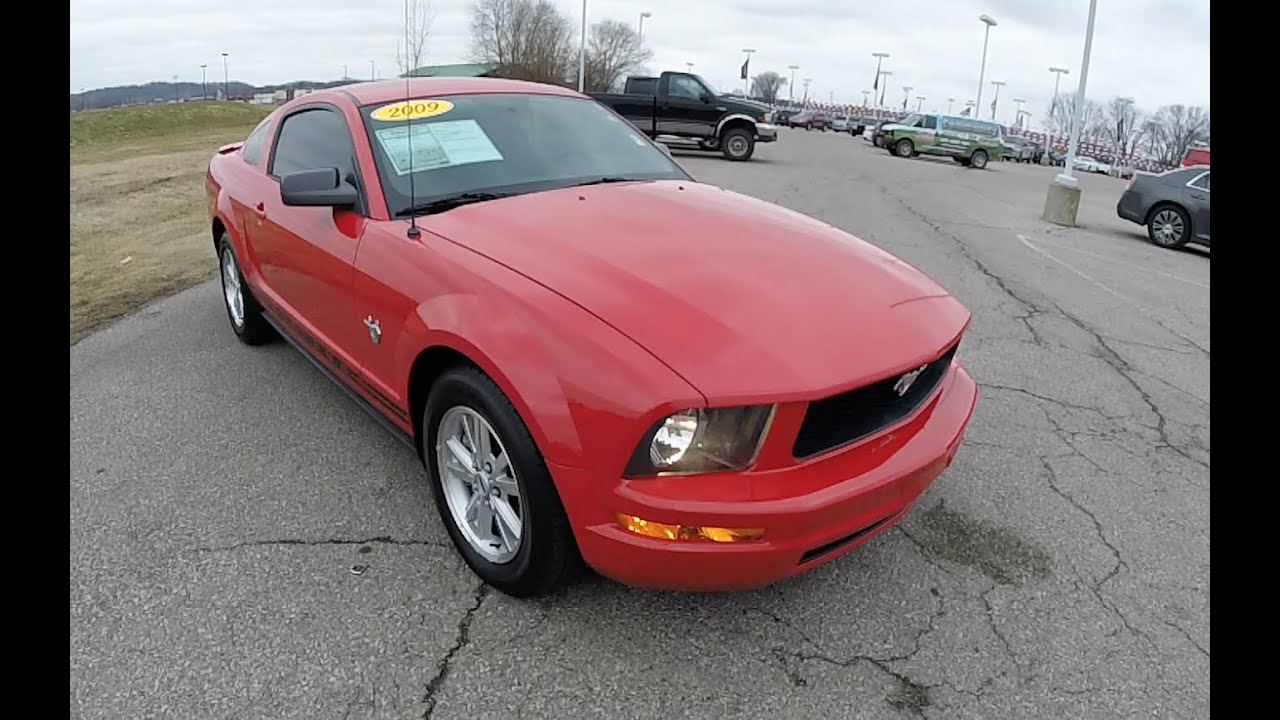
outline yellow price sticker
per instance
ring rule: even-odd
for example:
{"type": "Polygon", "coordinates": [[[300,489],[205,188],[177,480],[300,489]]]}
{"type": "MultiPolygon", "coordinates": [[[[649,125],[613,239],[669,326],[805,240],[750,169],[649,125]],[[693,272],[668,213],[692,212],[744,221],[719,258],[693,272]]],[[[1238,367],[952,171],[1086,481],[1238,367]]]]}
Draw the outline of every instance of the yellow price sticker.
{"type": "Polygon", "coordinates": [[[376,120],[385,121],[401,121],[433,117],[447,113],[453,109],[454,105],[446,100],[413,100],[398,102],[380,107],[372,112],[371,117],[376,120]]]}

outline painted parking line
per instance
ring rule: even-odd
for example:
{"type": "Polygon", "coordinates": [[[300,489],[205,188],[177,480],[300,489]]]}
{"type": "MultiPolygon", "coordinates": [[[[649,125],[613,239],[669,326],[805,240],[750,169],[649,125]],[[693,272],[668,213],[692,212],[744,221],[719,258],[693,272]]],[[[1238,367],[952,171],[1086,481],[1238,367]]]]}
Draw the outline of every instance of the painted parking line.
{"type": "Polygon", "coordinates": [[[1152,322],[1192,346],[1199,349],[1207,355],[1208,351],[1192,338],[1162,322],[1156,315],[1145,308],[1134,299],[1101,282],[1073,265],[1050,253],[1037,245],[1024,235],[1018,234],[1017,239],[1029,249],[1054,262],[1102,290],[1124,301],[1132,308],[1152,322]]]}
{"type": "MultiPolygon", "coordinates": [[[[1210,290],[1210,285],[1202,282],[1138,264],[1119,259],[1077,247],[1052,243],[1046,243],[1041,239],[1042,244],[1050,245],[1056,250],[1064,250],[1093,257],[1113,264],[1125,266],[1164,277],[1173,280],[1196,286],[1206,290],[1210,290]]],[[[1031,242],[1023,236],[1017,236],[1026,244],[1031,242]]]]}

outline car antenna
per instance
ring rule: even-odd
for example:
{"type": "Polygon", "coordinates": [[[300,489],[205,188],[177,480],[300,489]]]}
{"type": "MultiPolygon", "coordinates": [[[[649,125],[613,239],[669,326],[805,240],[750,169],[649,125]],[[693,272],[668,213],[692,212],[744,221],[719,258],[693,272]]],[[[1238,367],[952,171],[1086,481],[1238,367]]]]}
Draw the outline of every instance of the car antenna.
{"type": "MultiPolygon", "coordinates": [[[[407,232],[407,238],[414,240],[420,239],[421,234],[420,230],[416,224],[416,197],[414,176],[412,134],[413,120],[411,88],[411,80],[416,68],[407,68],[405,76],[405,105],[408,154],[408,162],[410,193],[409,203],[410,213],[410,226],[407,232]]],[[[409,0],[405,0],[404,4],[405,12],[405,56],[409,57],[410,29],[410,15],[409,0]]]]}

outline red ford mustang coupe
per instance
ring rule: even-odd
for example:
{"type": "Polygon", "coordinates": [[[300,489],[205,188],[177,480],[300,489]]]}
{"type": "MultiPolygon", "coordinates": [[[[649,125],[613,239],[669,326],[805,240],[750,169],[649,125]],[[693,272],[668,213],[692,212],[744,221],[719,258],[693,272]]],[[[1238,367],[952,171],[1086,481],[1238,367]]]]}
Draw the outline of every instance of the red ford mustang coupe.
{"type": "Polygon", "coordinates": [[[481,579],[511,596],[549,593],[581,559],[604,576],[635,586],[691,590],[740,589],[761,586],[827,562],[890,527],[953,459],[976,400],[976,386],[955,356],[970,313],[940,286],[888,253],[807,216],[693,180],[661,149],[610,109],[563,87],[494,79],[419,79],[352,85],[302,96],[277,109],[242,142],[221,148],[207,168],[207,203],[227,314],[235,335],[252,346],[281,334],[421,455],[444,524],[462,557],[481,579]]]}

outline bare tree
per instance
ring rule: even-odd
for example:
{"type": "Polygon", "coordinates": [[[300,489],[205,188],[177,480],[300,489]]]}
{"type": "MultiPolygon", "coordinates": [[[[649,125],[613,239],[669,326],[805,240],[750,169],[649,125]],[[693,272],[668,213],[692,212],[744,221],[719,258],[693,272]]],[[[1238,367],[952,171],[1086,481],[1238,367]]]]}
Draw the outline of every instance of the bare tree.
{"type": "Polygon", "coordinates": [[[756,75],[752,80],[752,96],[762,98],[765,103],[775,103],[779,92],[786,83],[788,79],[773,71],[765,71],[756,75]]]}
{"type": "Polygon", "coordinates": [[[422,66],[426,51],[433,15],[429,0],[405,0],[405,26],[403,36],[397,43],[396,60],[402,76],[422,66]]]}
{"type": "Polygon", "coordinates": [[[559,84],[564,84],[569,76],[575,49],[571,22],[548,0],[477,0],[472,7],[471,30],[471,54],[476,61],[499,64],[504,75],[520,79],[559,84]]]}
{"type": "MultiPolygon", "coordinates": [[[[1046,119],[1046,125],[1052,134],[1059,135],[1066,135],[1070,132],[1075,106],[1076,95],[1072,93],[1058,95],[1051,104],[1049,113],[1046,119]]],[[[1081,121],[1082,137],[1095,136],[1098,130],[1097,121],[1100,111],[1098,103],[1086,98],[1084,103],[1081,121]]]]}
{"type": "Polygon", "coordinates": [[[587,41],[585,64],[585,90],[595,92],[608,92],[624,74],[634,70],[652,58],[652,52],[644,47],[637,30],[627,23],[606,19],[591,26],[587,41]]]}
{"type": "Polygon", "coordinates": [[[1174,166],[1181,162],[1189,145],[1199,142],[1208,142],[1210,133],[1210,114],[1208,109],[1198,106],[1171,105],[1161,107],[1151,118],[1147,125],[1149,134],[1148,146],[1154,158],[1163,165],[1174,166]]]}
{"type": "Polygon", "coordinates": [[[1133,154],[1148,127],[1143,121],[1141,114],[1129,99],[1116,96],[1103,107],[1098,119],[1099,135],[1106,144],[1117,149],[1122,157],[1127,157],[1133,154]]]}

